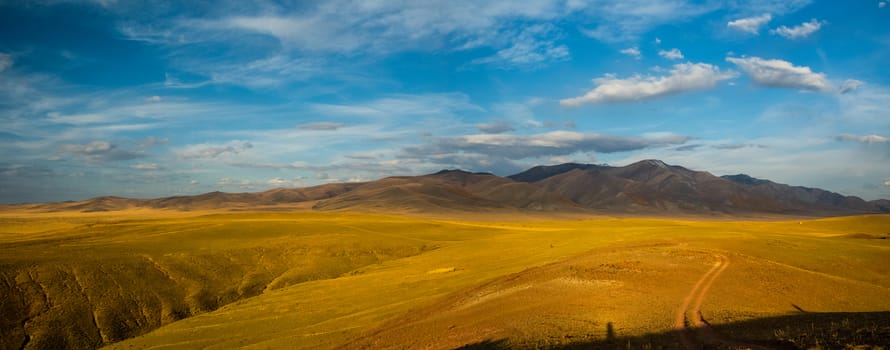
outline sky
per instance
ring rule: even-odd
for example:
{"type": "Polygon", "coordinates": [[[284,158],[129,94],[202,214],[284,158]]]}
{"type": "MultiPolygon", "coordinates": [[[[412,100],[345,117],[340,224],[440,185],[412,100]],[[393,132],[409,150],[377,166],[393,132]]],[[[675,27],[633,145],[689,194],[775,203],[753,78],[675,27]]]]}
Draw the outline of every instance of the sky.
{"type": "Polygon", "coordinates": [[[391,1],[70,1],[0,0],[0,203],[78,200],[104,195],[149,198],[220,191],[251,192],[280,187],[301,187],[333,182],[366,181],[393,175],[420,175],[451,167],[506,176],[536,165],[576,162],[621,166],[648,158],[720,175],[743,173],[783,183],[822,188],[871,200],[890,196],[890,8],[885,1],[734,0],[693,1],[689,0],[391,1]]]}

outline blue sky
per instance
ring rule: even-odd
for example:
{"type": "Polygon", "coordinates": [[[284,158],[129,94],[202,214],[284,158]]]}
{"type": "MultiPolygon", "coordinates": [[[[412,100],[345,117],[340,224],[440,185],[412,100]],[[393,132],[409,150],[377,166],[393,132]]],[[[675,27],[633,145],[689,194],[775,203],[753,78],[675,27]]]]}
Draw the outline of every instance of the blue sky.
{"type": "Polygon", "coordinates": [[[720,175],[742,173],[786,183],[824,188],[869,199],[890,197],[890,7],[884,1],[685,1],[594,0],[488,1],[235,1],[151,2],[116,0],[82,1],[0,1],[0,203],[86,199],[98,195],[153,197],[221,191],[239,192],[428,173],[447,167],[509,175],[534,165],[577,162],[623,165],[649,157],[720,175]]]}

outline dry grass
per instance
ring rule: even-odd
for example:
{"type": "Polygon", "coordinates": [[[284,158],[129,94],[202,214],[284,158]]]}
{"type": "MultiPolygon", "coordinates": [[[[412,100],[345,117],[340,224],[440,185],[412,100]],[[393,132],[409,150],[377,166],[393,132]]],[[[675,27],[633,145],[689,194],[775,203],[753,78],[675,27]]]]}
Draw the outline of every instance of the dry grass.
{"type": "MultiPolygon", "coordinates": [[[[598,345],[670,348],[677,346],[670,334],[674,313],[694,282],[713,266],[715,251],[732,259],[732,265],[714,282],[702,307],[705,318],[721,332],[758,341],[779,341],[778,328],[786,340],[800,336],[800,330],[751,322],[806,311],[810,313],[890,311],[890,240],[877,239],[890,232],[890,216],[871,216],[788,222],[734,222],[625,218],[548,221],[536,220],[470,221],[456,217],[438,219],[347,213],[234,213],[141,211],[119,213],[0,214],[0,258],[3,348],[16,348],[27,340],[28,349],[64,345],[85,348],[112,343],[112,348],[356,348],[557,347],[598,345]]],[[[844,333],[828,324],[826,334],[844,333]]],[[[867,338],[846,337],[848,345],[867,338]]]]}

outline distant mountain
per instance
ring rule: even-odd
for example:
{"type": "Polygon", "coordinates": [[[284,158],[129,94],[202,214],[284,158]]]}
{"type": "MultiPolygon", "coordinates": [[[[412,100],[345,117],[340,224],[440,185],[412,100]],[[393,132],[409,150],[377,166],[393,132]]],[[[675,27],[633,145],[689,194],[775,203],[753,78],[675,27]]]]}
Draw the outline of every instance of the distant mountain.
{"type": "Polygon", "coordinates": [[[837,211],[868,212],[872,211],[879,212],[890,212],[884,205],[882,208],[882,201],[876,201],[868,202],[858,197],[852,196],[846,196],[836,193],[820,189],[780,184],[767,180],[753,178],[746,175],[735,175],[723,177],[735,182],[742,184],[750,195],[768,197],[778,202],[778,206],[785,208],[792,208],[803,211],[821,210],[830,212],[837,211]]]}
{"type": "Polygon", "coordinates": [[[361,183],[336,183],[303,188],[279,188],[257,193],[233,193],[213,192],[195,196],[180,196],[157,199],[148,201],[147,206],[155,208],[161,208],[187,210],[202,209],[215,209],[236,206],[240,207],[261,206],[269,206],[290,203],[296,203],[326,199],[346,193],[361,185],[361,183]]]}
{"type": "Polygon", "coordinates": [[[391,177],[364,184],[345,194],[318,202],[313,208],[320,210],[337,210],[344,209],[359,210],[392,209],[413,212],[477,211],[487,211],[501,209],[519,209],[552,211],[577,208],[576,204],[531,184],[521,183],[505,178],[486,173],[471,173],[460,170],[447,170],[428,175],[408,177],[391,177]]]}
{"type": "Polygon", "coordinates": [[[595,170],[575,171],[539,181],[540,185],[567,196],[573,196],[579,204],[589,208],[636,212],[660,211],[665,212],[713,212],[730,213],[751,211],[752,207],[738,198],[736,185],[729,181],[704,172],[698,172],[677,166],[670,166],[658,160],[646,160],[623,167],[601,167],[595,170]]]}
{"type": "Polygon", "coordinates": [[[181,196],[153,199],[130,199],[118,197],[99,197],[84,201],[27,205],[23,207],[45,211],[76,211],[89,212],[122,210],[132,208],[151,208],[185,210],[229,208],[246,210],[295,205],[316,210],[341,210],[430,213],[515,211],[653,214],[732,215],[780,214],[825,216],[875,213],[890,213],[890,200],[868,201],[819,189],[786,185],[741,174],[718,177],[706,172],[696,171],[655,160],[645,160],[623,167],[570,163],[548,166],[537,166],[512,176],[502,177],[487,173],[473,173],[460,170],[445,170],[423,176],[394,176],[370,182],[329,184],[304,188],[280,188],[258,193],[232,193],[214,192],[193,196],[181,196]]]}
{"type": "Polygon", "coordinates": [[[154,199],[136,199],[108,196],[98,197],[82,201],[22,205],[16,206],[47,211],[70,211],[95,212],[112,211],[139,208],[173,209],[178,210],[193,210],[231,208],[249,208],[261,206],[272,206],[290,203],[298,203],[325,199],[337,196],[350,191],[363,183],[336,183],[303,188],[278,188],[262,192],[250,193],[235,193],[213,192],[190,196],[177,196],[154,199]]]}
{"type": "Polygon", "coordinates": [[[513,180],[521,182],[535,182],[550,177],[571,171],[576,169],[585,170],[600,167],[596,165],[572,163],[567,163],[563,164],[546,166],[536,166],[520,173],[508,176],[507,177],[513,180]]]}
{"type": "Polygon", "coordinates": [[[878,200],[876,200],[869,202],[873,205],[876,206],[879,211],[882,212],[886,213],[890,213],[890,200],[882,199],[878,200]]]}
{"type": "Polygon", "coordinates": [[[693,171],[683,167],[669,165],[657,160],[645,160],[623,167],[607,167],[601,166],[584,170],[579,169],[542,179],[533,183],[566,197],[587,208],[614,211],[637,212],[720,213],[730,214],[749,213],[764,213],[810,215],[838,215],[860,213],[885,212],[877,203],[869,203],[857,197],[850,197],[822,190],[784,185],[743,175],[718,177],[706,172],[693,171]]]}

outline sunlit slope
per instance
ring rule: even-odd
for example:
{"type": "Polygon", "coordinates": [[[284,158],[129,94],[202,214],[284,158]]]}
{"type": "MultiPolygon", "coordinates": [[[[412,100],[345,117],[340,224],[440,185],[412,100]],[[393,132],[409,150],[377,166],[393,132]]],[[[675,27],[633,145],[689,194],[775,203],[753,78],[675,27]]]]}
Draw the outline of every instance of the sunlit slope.
{"type": "MultiPolygon", "coordinates": [[[[769,341],[777,333],[756,322],[773,316],[833,312],[890,311],[890,239],[890,218],[883,216],[841,218],[798,222],[710,222],[627,219],[580,221],[495,223],[434,222],[441,230],[412,230],[412,219],[404,219],[382,232],[361,222],[363,215],[340,217],[345,220],[356,220],[368,235],[387,235],[426,242],[435,241],[438,249],[362,267],[340,277],[297,284],[228,305],[218,310],[166,325],[146,335],[115,344],[111,348],[362,348],[454,348],[470,344],[515,347],[560,346],[594,344],[626,336],[639,346],[680,348],[673,333],[678,315],[692,325],[697,303],[703,319],[716,327],[743,321],[755,322],[748,334],[756,341],[769,341]],[[726,266],[706,290],[692,288],[725,257],[726,266]],[[681,308],[685,298],[689,300],[689,311],[681,308]]],[[[721,342],[696,335],[690,341],[701,344],[721,342]]]]}
{"type": "Polygon", "coordinates": [[[60,214],[0,218],[0,330],[1,348],[92,348],[138,335],[161,325],[215,309],[228,303],[306,281],[338,277],[361,267],[435,250],[440,239],[451,240],[472,229],[451,228],[421,221],[372,216],[328,214],[238,214],[191,216],[144,211],[136,215],[99,216],[90,214],[67,216],[60,214]],[[399,231],[427,234],[424,239],[403,235],[399,231]]]}

